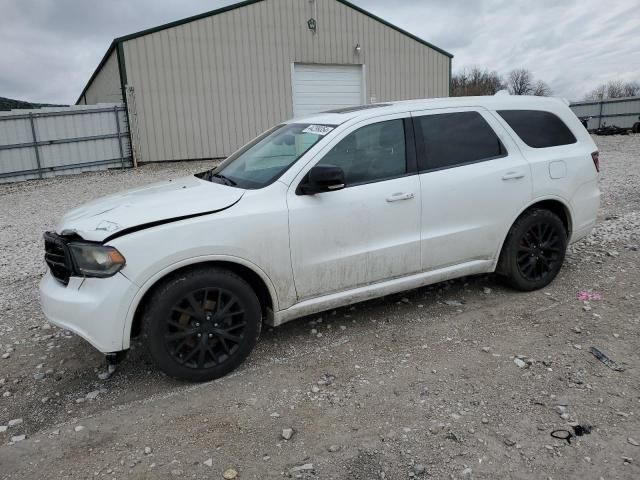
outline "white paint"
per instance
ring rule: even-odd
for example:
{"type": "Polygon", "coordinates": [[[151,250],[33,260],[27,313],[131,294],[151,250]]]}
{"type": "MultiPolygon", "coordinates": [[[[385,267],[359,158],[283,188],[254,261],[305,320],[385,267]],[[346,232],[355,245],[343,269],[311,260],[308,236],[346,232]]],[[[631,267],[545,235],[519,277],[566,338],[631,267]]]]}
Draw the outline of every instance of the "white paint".
{"type": "Polygon", "coordinates": [[[362,65],[337,65],[303,64],[294,63],[292,68],[293,82],[293,105],[294,117],[306,116],[318,112],[360,105],[364,103],[364,75],[362,65]]]}
{"type": "Polygon", "coordinates": [[[518,214],[522,205],[527,205],[532,197],[532,180],[529,165],[504,129],[489,112],[482,108],[458,107],[411,112],[414,117],[436,114],[469,111],[476,111],[484,118],[498,135],[509,152],[507,156],[464,166],[420,174],[422,212],[421,223],[421,235],[422,269],[429,270],[473,259],[492,259],[513,220],[518,214]]]}
{"type": "Polygon", "coordinates": [[[86,240],[100,241],[127,228],[164,219],[180,217],[223,209],[238,201],[245,191],[241,189],[232,189],[191,176],[154,184],[107,196],[86,204],[67,213],[56,227],[57,232],[74,231],[86,240]]]}
{"type": "Polygon", "coordinates": [[[553,161],[549,163],[549,174],[551,179],[559,179],[564,178],[567,174],[567,170],[566,163],[561,160],[559,161],[553,161]]]}
{"type": "Polygon", "coordinates": [[[469,262],[432,271],[401,277],[319,297],[300,302],[287,309],[276,312],[274,319],[274,327],[297,318],[371,299],[404,291],[462,276],[483,273],[491,269],[491,261],[481,260],[475,260],[469,262]]]}
{"type": "Polygon", "coordinates": [[[275,312],[269,322],[277,325],[303,315],[460,276],[493,271],[507,231],[521,212],[540,200],[554,199],[564,204],[571,215],[571,242],[586,236],[595,223],[600,194],[590,153],[597,147],[566,105],[550,98],[510,97],[474,97],[405,102],[343,114],[321,114],[305,118],[306,123],[337,126],[301,157],[279,180],[259,190],[246,190],[205,182],[191,177],[110,196],[68,213],[56,230],[73,230],[94,241],[102,241],[114,232],[100,226],[115,224],[119,229],[173,217],[229,207],[220,212],[169,223],[131,233],[108,242],[123,254],[127,262],[121,273],[108,279],[72,278],[66,288],[46,274],[40,286],[43,309],[49,321],[75,332],[104,353],[128,348],[133,315],[142,296],[156,281],[178,268],[207,261],[223,261],[241,264],[257,273],[268,287],[275,312]],[[311,196],[299,196],[294,193],[303,176],[341,139],[365,124],[444,111],[478,111],[490,123],[509,151],[508,157],[450,169],[382,181],[311,196]],[[527,148],[494,111],[508,108],[548,110],[563,119],[579,141],[575,144],[547,149],[527,148]],[[560,161],[566,164],[567,176],[551,180],[548,165],[560,161]]]}

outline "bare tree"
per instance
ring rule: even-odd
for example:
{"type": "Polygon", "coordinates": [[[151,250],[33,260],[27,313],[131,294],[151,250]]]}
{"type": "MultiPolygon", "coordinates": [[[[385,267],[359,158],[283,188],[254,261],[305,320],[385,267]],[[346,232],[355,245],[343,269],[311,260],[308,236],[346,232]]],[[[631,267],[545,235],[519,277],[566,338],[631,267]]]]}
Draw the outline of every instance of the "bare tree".
{"type": "Polygon", "coordinates": [[[511,95],[528,95],[532,94],[534,86],[533,83],[533,76],[530,71],[523,68],[511,70],[507,78],[507,86],[511,95]]]}
{"type": "Polygon", "coordinates": [[[618,80],[614,80],[604,84],[600,85],[586,95],[584,100],[595,100],[597,101],[612,98],[618,98],[636,96],[640,95],[640,83],[636,81],[624,82],[618,80]]]}
{"type": "Polygon", "coordinates": [[[626,82],[623,86],[623,90],[622,92],[624,97],[629,97],[636,96],[640,95],[640,83],[636,81],[631,81],[633,82],[626,82]]]}
{"type": "Polygon", "coordinates": [[[622,81],[617,80],[615,81],[610,81],[607,85],[607,98],[620,98],[624,96],[623,94],[624,90],[624,85],[622,81]]]}
{"type": "Polygon", "coordinates": [[[541,80],[538,80],[533,86],[531,94],[537,96],[550,96],[552,93],[552,91],[548,84],[541,80]]]}
{"type": "Polygon", "coordinates": [[[501,77],[495,71],[491,71],[474,66],[470,69],[465,69],[458,73],[452,77],[452,96],[470,96],[493,95],[504,87],[501,77]]]}
{"type": "Polygon", "coordinates": [[[600,85],[590,92],[585,96],[585,100],[594,100],[599,101],[605,98],[607,90],[605,85],[600,85]]]}

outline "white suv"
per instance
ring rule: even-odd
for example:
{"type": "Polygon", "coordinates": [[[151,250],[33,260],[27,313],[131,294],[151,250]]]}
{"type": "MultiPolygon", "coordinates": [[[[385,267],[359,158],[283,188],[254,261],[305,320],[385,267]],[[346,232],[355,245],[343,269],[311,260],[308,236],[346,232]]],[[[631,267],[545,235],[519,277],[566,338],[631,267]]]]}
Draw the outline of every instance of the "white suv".
{"type": "Polygon", "coordinates": [[[141,335],[154,362],[170,376],[199,381],[221,377],[238,366],[255,346],[263,322],[275,326],[305,315],[465,275],[497,271],[514,289],[533,290],[549,284],[561,268],[567,245],[586,236],[594,225],[599,205],[598,153],[590,136],[570,109],[558,99],[499,96],[425,100],[372,105],[332,111],[284,122],[256,138],[217,167],[197,175],[116,194],[85,205],[67,214],[54,231],[45,233],[46,261],[50,268],[40,284],[43,310],[50,322],[79,334],[102,352],[111,354],[129,349],[131,337],[141,335]]]}

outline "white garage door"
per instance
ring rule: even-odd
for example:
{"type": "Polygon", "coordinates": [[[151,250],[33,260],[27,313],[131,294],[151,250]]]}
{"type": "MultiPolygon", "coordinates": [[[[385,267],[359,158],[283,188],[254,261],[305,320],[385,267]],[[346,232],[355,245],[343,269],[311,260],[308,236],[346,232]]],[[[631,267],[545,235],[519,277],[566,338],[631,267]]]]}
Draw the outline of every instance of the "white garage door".
{"type": "Polygon", "coordinates": [[[364,96],[363,74],[362,65],[326,65],[294,64],[293,79],[293,97],[294,117],[302,116],[332,109],[362,105],[364,96]]]}

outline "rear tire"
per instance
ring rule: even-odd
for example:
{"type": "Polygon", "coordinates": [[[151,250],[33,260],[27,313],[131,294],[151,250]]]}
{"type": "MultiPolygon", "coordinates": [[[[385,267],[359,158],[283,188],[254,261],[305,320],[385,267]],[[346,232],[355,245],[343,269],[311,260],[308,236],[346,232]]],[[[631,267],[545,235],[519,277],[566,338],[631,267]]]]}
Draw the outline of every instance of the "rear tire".
{"type": "Polygon", "coordinates": [[[254,291],[246,281],[234,273],[220,268],[211,267],[188,271],[174,275],[158,287],[149,300],[143,316],[143,340],[151,357],[158,368],[171,377],[196,382],[207,381],[222,377],[237,368],[248,356],[256,344],[260,333],[262,318],[260,303],[254,291]]]}
{"type": "Polygon", "coordinates": [[[517,220],[511,228],[503,246],[499,261],[497,270],[507,284],[516,290],[529,291],[542,288],[549,284],[557,276],[564,260],[568,241],[566,228],[561,219],[554,213],[548,210],[540,209],[534,209],[526,212],[517,220]]]}

